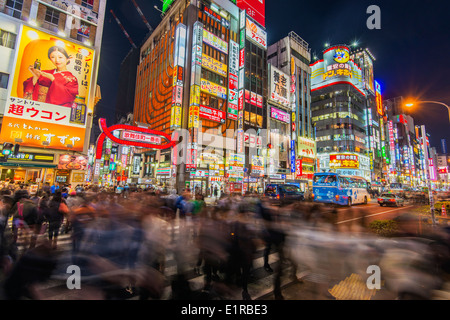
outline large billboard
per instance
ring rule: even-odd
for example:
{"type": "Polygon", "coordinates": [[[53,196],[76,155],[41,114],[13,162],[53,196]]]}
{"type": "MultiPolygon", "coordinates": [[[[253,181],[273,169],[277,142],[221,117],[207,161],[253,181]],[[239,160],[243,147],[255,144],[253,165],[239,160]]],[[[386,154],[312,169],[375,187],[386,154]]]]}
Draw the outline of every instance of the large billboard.
{"type": "Polygon", "coordinates": [[[236,0],[236,4],[240,9],[245,10],[247,15],[252,18],[257,22],[264,27],[265,27],[265,0],[236,0]]]}
{"type": "Polygon", "coordinates": [[[350,59],[350,55],[349,48],[345,46],[335,46],[327,49],[323,52],[323,59],[311,64],[311,92],[331,85],[344,83],[353,85],[364,96],[364,88],[365,90],[361,68],[356,65],[354,61],[350,59]]]}
{"type": "Polygon", "coordinates": [[[246,36],[251,40],[265,49],[267,49],[267,34],[265,30],[260,27],[251,20],[247,18],[246,19],[246,36]]]}
{"type": "Polygon", "coordinates": [[[94,54],[94,50],[23,25],[17,47],[13,80],[7,99],[1,134],[2,141],[14,142],[20,141],[21,146],[41,147],[46,146],[52,149],[61,149],[77,151],[83,151],[87,116],[92,110],[88,110],[94,54]]]}
{"type": "Polygon", "coordinates": [[[384,115],[384,111],[383,106],[381,92],[381,88],[380,84],[376,81],[374,81],[375,85],[376,95],[376,101],[377,109],[378,113],[382,116],[384,115]]]}
{"type": "Polygon", "coordinates": [[[270,100],[288,108],[291,108],[290,95],[290,77],[286,74],[280,70],[270,65],[270,80],[269,84],[270,84],[269,100],[270,100]]]}

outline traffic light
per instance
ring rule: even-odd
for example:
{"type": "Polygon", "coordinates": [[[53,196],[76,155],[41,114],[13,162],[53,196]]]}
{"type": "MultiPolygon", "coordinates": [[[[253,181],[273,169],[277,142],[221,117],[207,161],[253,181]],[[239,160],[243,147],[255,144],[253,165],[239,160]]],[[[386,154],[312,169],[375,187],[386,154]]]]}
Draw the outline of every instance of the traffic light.
{"type": "Polygon", "coordinates": [[[7,157],[12,153],[13,145],[12,143],[5,142],[3,145],[2,154],[7,157]]]}

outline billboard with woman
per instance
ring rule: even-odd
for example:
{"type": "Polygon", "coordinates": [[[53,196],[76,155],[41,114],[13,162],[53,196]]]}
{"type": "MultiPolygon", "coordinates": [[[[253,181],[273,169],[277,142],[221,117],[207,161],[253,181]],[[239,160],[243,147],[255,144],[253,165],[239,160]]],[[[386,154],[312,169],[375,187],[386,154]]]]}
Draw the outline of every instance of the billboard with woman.
{"type": "Polygon", "coordinates": [[[1,136],[2,140],[14,142],[17,138],[22,140],[21,145],[40,147],[44,145],[49,148],[62,149],[83,150],[87,114],[94,112],[89,107],[90,82],[93,70],[94,50],[24,25],[21,32],[20,41],[16,50],[16,58],[15,71],[11,88],[7,99],[1,136]],[[46,132],[36,132],[35,128],[39,129],[46,132]]]}

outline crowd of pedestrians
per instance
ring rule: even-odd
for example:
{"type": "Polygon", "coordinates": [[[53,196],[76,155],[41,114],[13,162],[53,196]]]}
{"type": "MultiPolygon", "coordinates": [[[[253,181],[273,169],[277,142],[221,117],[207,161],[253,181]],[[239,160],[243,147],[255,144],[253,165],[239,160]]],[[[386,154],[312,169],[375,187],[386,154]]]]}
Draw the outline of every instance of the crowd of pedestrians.
{"type": "MultiPolygon", "coordinates": [[[[258,250],[263,249],[263,270],[268,274],[273,274],[273,291],[275,299],[283,299],[282,278],[287,277],[295,279],[299,267],[306,266],[313,272],[321,274],[325,284],[323,294],[329,296],[326,289],[338,262],[342,262],[343,252],[358,252],[358,260],[366,256],[356,249],[373,254],[369,260],[384,255],[392,243],[380,245],[372,236],[344,235],[335,228],[336,212],[312,203],[300,202],[284,208],[275,208],[257,195],[247,197],[223,195],[212,205],[207,205],[202,194],[193,194],[189,189],[179,193],[163,193],[155,191],[119,193],[96,189],[64,190],[55,188],[30,196],[26,190],[2,191],[0,230],[0,263],[2,296],[7,299],[46,299],[45,294],[36,288],[54,275],[61,252],[58,245],[58,236],[62,233],[70,234],[71,239],[70,255],[70,264],[78,266],[82,271],[83,288],[80,299],[121,299],[133,296],[143,299],[162,299],[167,287],[171,288],[170,299],[209,299],[229,297],[238,292],[243,300],[252,299],[248,286],[255,269],[255,257],[258,250]],[[192,274],[203,277],[203,285],[198,291],[189,280],[192,274]],[[173,254],[175,266],[166,265],[168,256],[173,254]],[[268,257],[275,252],[278,261],[271,264],[268,257]]],[[[439,241],[432,242],[436,263],[430,271],[444,275],[449,273],[449,237],[445,230],[439,233],[439,241]]],[[[345,263],[357,265],[354,258],[345,263]]]]}

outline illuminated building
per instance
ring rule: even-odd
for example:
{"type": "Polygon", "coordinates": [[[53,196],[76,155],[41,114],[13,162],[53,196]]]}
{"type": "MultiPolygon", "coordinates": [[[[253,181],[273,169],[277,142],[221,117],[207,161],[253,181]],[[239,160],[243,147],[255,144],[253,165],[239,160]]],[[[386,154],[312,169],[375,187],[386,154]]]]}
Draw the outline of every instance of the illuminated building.
{"type": "Polygon", "coordinates": [[[41,187],[45,183],[84,184],[87,167],[87,158],[94,108],[101,97],[97,78],[106,2],[102,0],[26,0],[0,1],[0,27],[1,37],[0,54],[2,58],[0,65],[0,96],[1,140],[20,145],[19,152],[0,162],[1,174],[0,180],[7,180],[28,183],[41,187]],[[49,85],[41,76],[38,82],[28,81],[34,75],[27,69],[31,64],[35,70],[47,71],[54,78],[49,85]],[[71,80],[63,84],[71,87],[66,93],[57,90],[55,85],[64,83],[62,78],[71,80]],[[66,65],[57,65],[53,55],[65,56],[68,61],[66,65]]]}
{"type": "MultiPolygon", "coordinates": [[[[249,17],[237,6],[228,0],[206,1],[177,1],[163,2],[163,19],[140,48],[140,59],[137,72],[134,113],[135,124],[175,135],[188,131],[187,136],[183,136],[182,154],[177,149],[161,151],[141,150],[143,168],[140,177],[144,179],[154,179],[156,183],[181,190],[187,188],[209,194],[212,188],[230,192],[242,191],[250,185],[250,179],[244,184],[244,170],[252,178],[252,156],[256,154],[255,163],[259,161],[258,152],[251,153],[250,141],[263,148],[257,130],[264,128],[266,84],[266,34],[264,29],[249,17]],[[155,172],[150,168],[153,163],[156,168],[172,168],[155,172]]],[[[238,4],[245,8],[245,0],[238,4]]],[[[255,167],[257,172],[260,168],[259,162],[255,167]]]]}
{"type": "Polygon", "coordinates": [[[412,187],[415,187],[424,183],[423,174],[421,178],[420,169],[424,167],[421,163],[422,153],[422,148],[418,139],[419,135],[414,124],[414,119],[406,113],[404,97],[394,97],[396,98],[387,99],[383,102],[387,117],[387,129],[389,141],[389,151],[390,155],[389,162],[389,174],[390,182],[402,183],[412,187]]]}
{"type": "Polygon", "coordinates": [[[284,181],[297,184],[304,190],[312,180],[313,173],[316,171],[316,161],[315,142],[313,128],[311,120],[311,86],[310,79],[311,73],[310,69],[311,53],[308,43],[293,31],[287,36],[268,47],[268,60],[269,64],[282,71],[290,80],[290,103],[283,105],[276,101],[272,100],[268,105],[274,105],[275,108],[281,108],[289,114],[289,123],[284,123],[278,119],[275,119],[269,112],[268,119],[270,120],[268,126],[272,135],[274,130],[283,131],[284,141],[283,146],[287,151],[280,150],[280,164],[278,167],[285,172],[278,172],[286,175],[290,178],[284,181]],[[292,144],[295,148],[290,148],[292,144]]]}
{"type": "Polygon", "coordinates": [[[311,64],[311,102],[312,120],[314,127],[320,171],[327,171],[331,170],[343,174],[361,176],[371,181],[372,177],[370,158],[370,149],[367,143],[367,108],[366,95],[363,79],[362,70],[350,57],[350,49],[346,44],[327,47],[323,52],[323,59],[317,60],[311,64]]]}
{"type": "Polygon", "coordinates": [[[383,164],[381,130],[384,124],[383,117],[385,113],[383,109],[382,98],[382,89],[380,83],[374,80],[374,66],[375,58],[368,48],[359,48],[352,51],[350,57],[361,70],[365,96],[366,110],[365,124],[366,134],[366,142],[370,164],[371,173],[371,179],[374,186],[381,187],[381,182],[383,175],[382,171],[383,164]]]}

